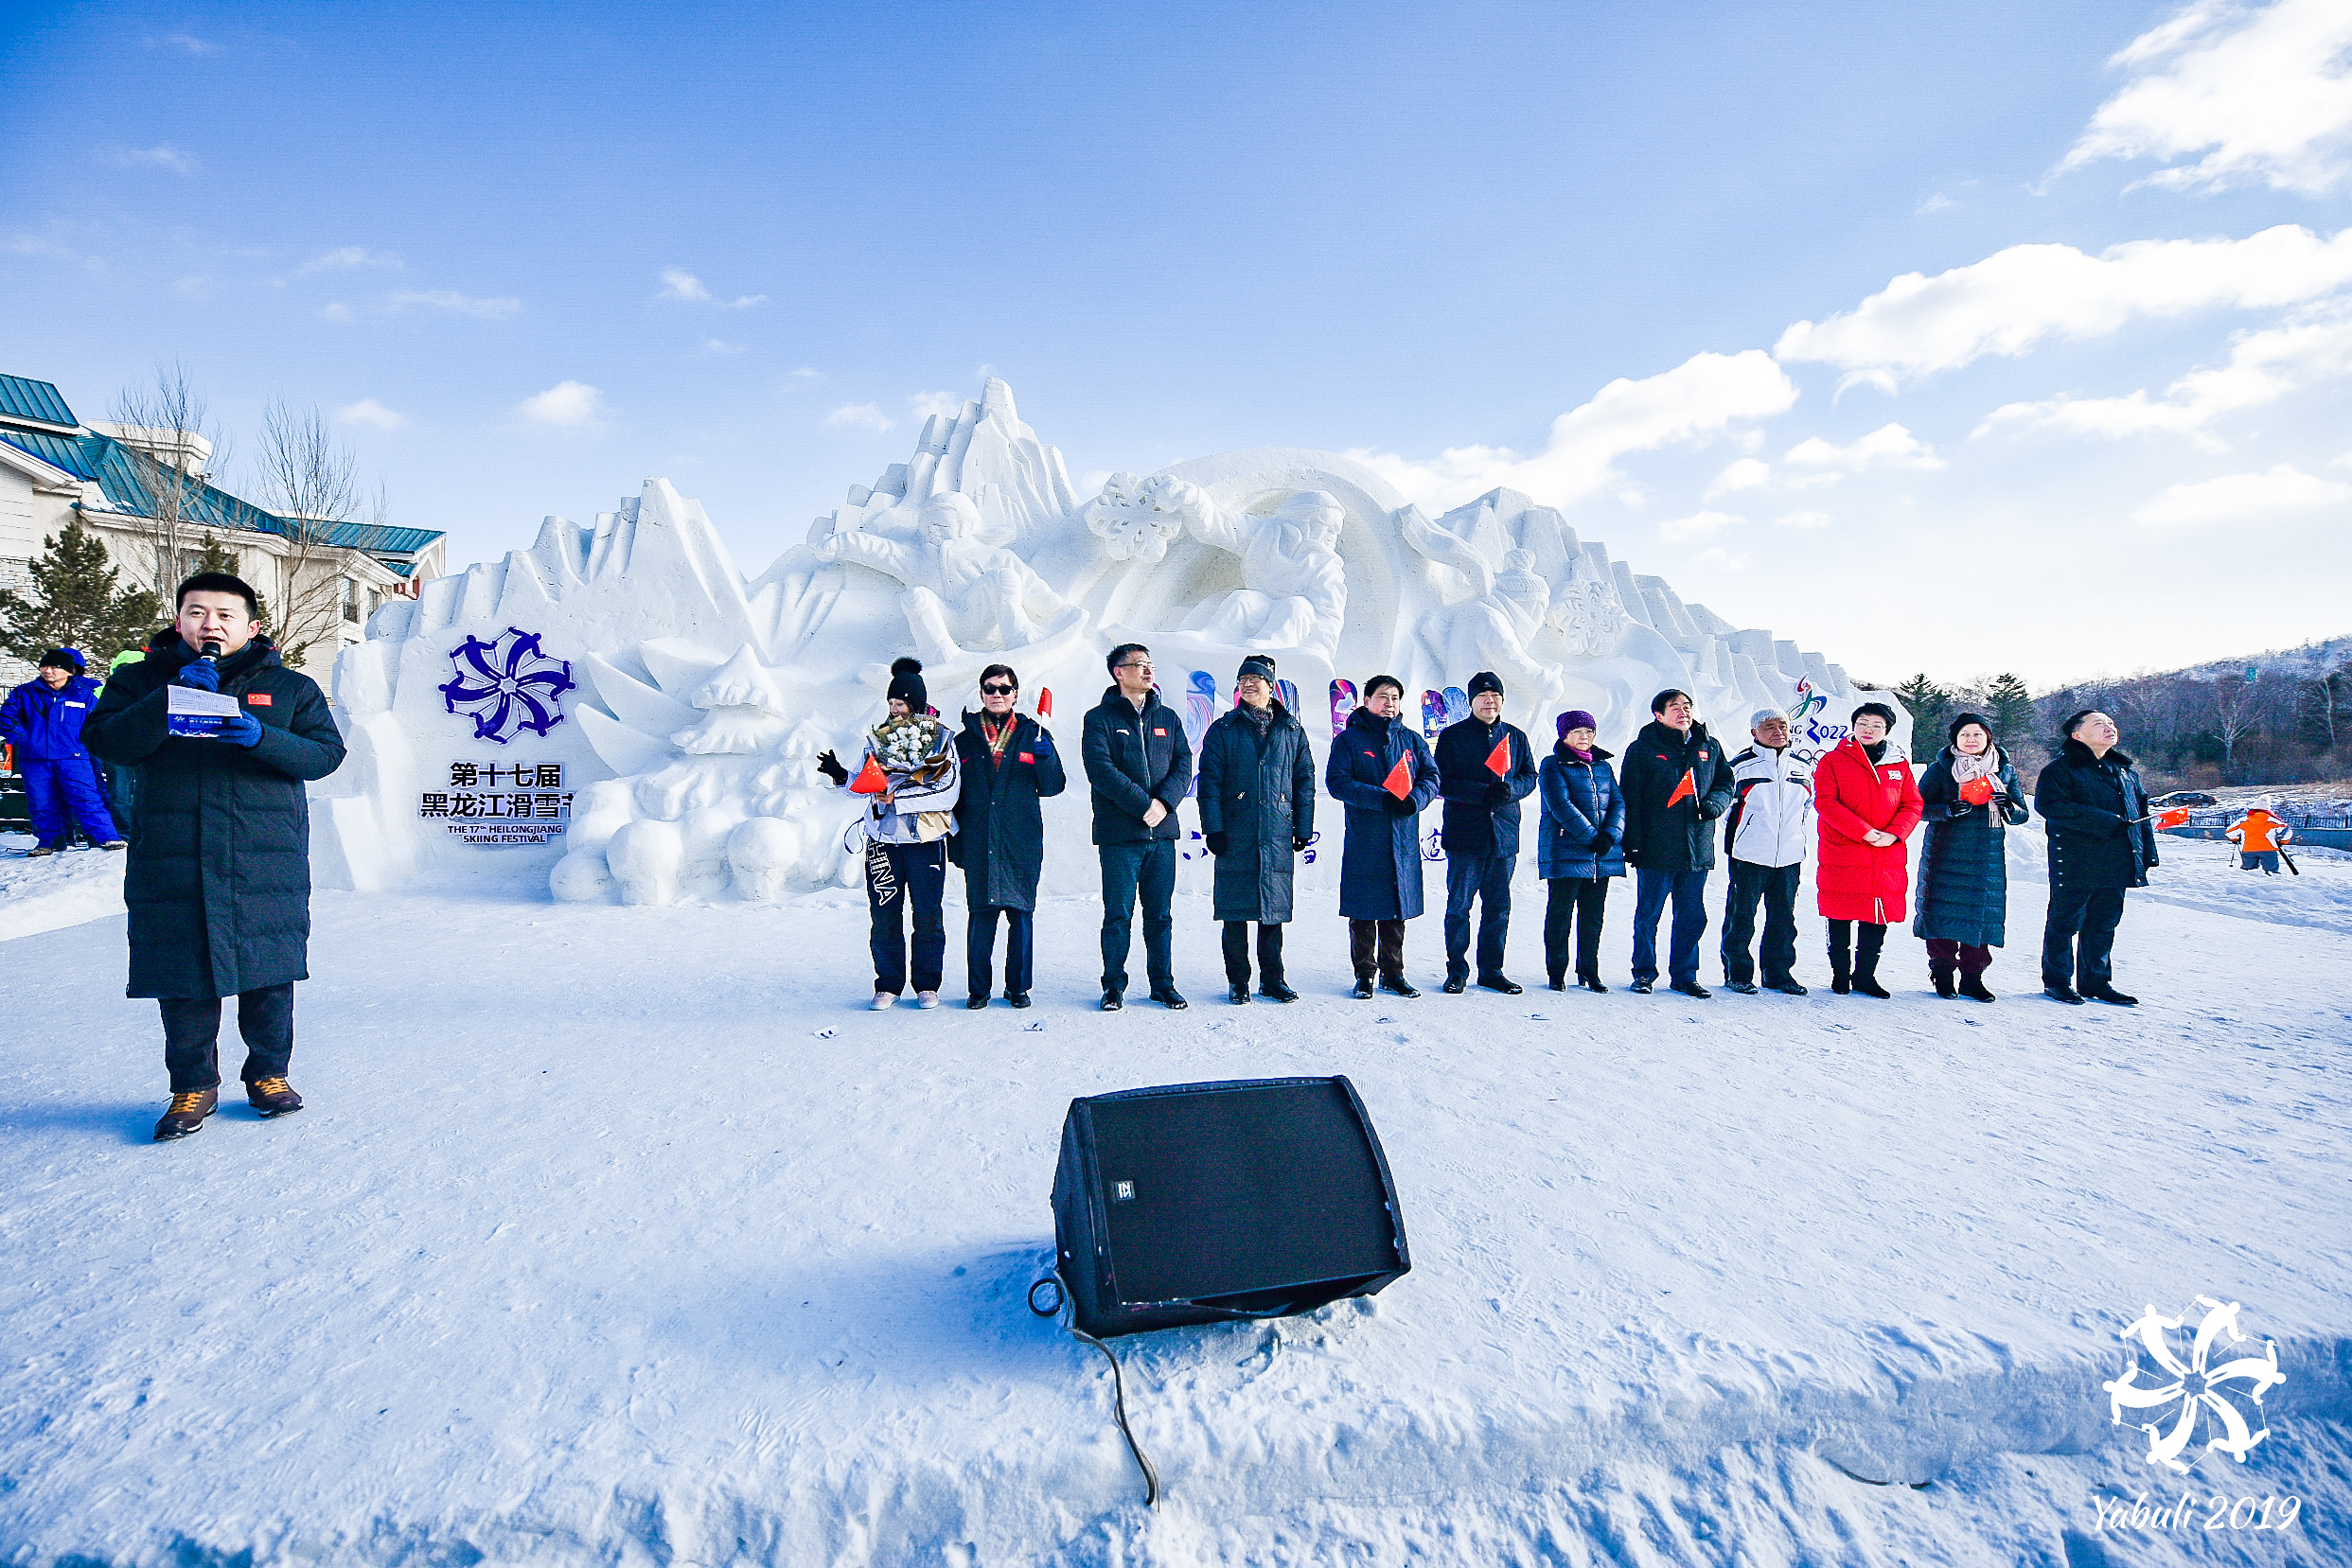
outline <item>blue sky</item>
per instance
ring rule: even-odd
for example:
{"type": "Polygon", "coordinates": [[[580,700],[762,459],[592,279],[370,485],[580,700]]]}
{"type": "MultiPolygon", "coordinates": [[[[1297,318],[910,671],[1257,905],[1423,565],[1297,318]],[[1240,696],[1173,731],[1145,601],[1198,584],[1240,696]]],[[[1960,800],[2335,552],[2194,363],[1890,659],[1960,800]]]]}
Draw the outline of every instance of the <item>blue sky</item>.
{"type": "Polygon", "coordinates": [[[2038,683],[2250,650],[2352,630],[2352,248],[2347,7],[2286,0],[2268,6],[936,6],[855,7],[58,6],[12,21],[0,48],[9,173],[0,185],[0,369],[56,381],[86,420],[170,358],[204,388],[238,453],[273,396],[333,411],[400,522],[448,529],[458,563],[526,544],[548,511],[583,519],[659,473],[706,503],[749,572],[911,447],[924,409],[1000,374],[1077,478],[1259,444],[1357,451],[1435,509],[1505,482],[1565,507],[1580,531],[1738,624],[1771,625],[1875,678],[2021,669],[2038,683]]]}

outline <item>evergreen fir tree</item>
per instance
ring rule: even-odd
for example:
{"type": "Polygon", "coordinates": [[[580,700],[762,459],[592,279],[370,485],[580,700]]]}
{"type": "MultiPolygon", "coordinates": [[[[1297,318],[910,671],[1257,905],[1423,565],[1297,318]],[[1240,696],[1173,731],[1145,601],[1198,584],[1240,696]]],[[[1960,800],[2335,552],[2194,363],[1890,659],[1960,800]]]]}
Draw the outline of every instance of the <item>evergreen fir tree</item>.
{"type": "Polygon", "coordinates": [[[1894,688],[1894,694],[1910,713],[1912,719],[1912,749],[1915,758],[1931,758],[1943,744],[1943,731],[1953,714],[1954,693],[1936,684],[1922,671],[1894,688]]]}
{"type": "MultiPolygon", "coordinates": [[[[232,575],[240,575],[239,568],[239,557],[237,553],[226,550],[208,530],[203,537],[203,548],[194,568],[195,573],[220,572],[232,575]]],[[[256,617],[262,636],[271,637],[270,610],[266,596],[256,590],[255,596],[256,608],[256,617]]]]}
{"type": "Polygon", "coordinates": [[[2035,704],[2023,679],[2013,673],[2005,673],[1994,678],[1984,690],[1988,713],[1999,736],[2010,746],[2030,738],[2036,716],[2035,704]]]}
{"type": "Polygon", "coordinates": [[[117,571],[108,561],[104,545],[74,517],[58,537],[43,538],[44,554],[29,563],[33,592],[28,596],[0,589],[0,648],[30,662],[51,647],[72,647],[80,650],[96,672],[101,675],[114,654],[125,648],[141,648],[162,621],[155,594],[144,589],[119,590],[117,571]]]}

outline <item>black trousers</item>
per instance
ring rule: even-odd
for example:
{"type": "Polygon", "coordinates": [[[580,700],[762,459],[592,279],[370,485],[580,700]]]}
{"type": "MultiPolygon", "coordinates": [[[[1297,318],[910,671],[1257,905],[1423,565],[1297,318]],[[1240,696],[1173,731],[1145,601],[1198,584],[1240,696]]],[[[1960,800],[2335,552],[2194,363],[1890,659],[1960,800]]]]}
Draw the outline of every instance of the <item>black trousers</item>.
{"type": "Polygon", "coordinates": [[[977,905],[969,907],[967,921],[967,980],[970,995],[985,998],[991,995],[993,982],[992,960],[999,914],[1003,917],[1006,932],[1005,994],[1009,996],[1024,995],[1031,989],[1034,953],[1034,927],[1032,911],[1013,907],[977,905]]]}
{"type": "Polygon", "coordinates": [[[2052,889],[2046,917],[2042,963],[2043,984],[2049,987],[2065,987],[2079,981],[2077,989],[2110,986],[2112,979],[2112,947],[2126,900],[2123,889],[2052,889]]]}
{"type": "Polygon", "coordinates": [[[866,881],[870,909],[870,950],[875,969],[875,992],[899,995],[908,981],[907,910],[912,910],[912,981],[916,992],[938,992],[943,980],[945,946],[943,902],[946,869],[945,838],[928,843],[894,844],[868,841],[866,881]]]}
{"type": "Polygon", "coordinates": [[[1795,907],[1802,866],[1768,867],[1732,858],[1730,864],[1721,956],[1725,981],[1747,983],[1757,978],[1750,949],[1758,903],[1764,905],[1764,922],[1760,949],[1763,983],[1781,986],[1793,981],[1796,949],[1795,907]]]}
{"type": "Polygon", "coordinates": [[[1394,982],[1403,980],[1406,923],[1402,918],[1391,920],[1349,920],[1352,965],[1356,978],[1370,980],[1377,974],[1394,982]]]}
{"type": "MultiPolygon", "coordinates": [[[[1251,977],[1249,959],[1249,921],[1226,921],[1222,927],[1222,947],[1228,982],[1247,986],[1251,977]]],[[[1284,925],[1280,923],[1258,923],[1256,945],[1261,984],[1279,985],[1284,980],[1282,953],[1284,925]]]]}
{"type": "MultiPolygon", "coordinates": [[[[218,1039],[223,1006],[221,998],[159,998],[159,1006],[166,1035],[166,1061],[173,1094],[219,1087],[218,1039]]],[[[245,1084],[287,1075],[293,1044],[293,981],[249,991],[238,995],[238,1024],[248,1052],[240,1076],[245,1084]]]]}
{"type": "Polygon", "coordinates": [[[1548,979],[1561,982],[1567,973],[1570,928],[1575,925],[1575,974],[1580,978],[1598,978],[1598,955],[1608,887],[1608,878],[1549,878],[1544,926],[1544,942],[1548,979]]]}

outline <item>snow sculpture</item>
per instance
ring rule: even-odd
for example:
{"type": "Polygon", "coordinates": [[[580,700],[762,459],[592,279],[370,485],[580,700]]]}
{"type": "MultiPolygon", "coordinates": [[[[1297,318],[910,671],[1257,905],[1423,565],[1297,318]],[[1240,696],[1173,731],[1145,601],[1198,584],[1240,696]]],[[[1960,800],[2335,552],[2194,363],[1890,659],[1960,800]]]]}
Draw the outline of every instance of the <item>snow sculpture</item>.
{"type": "Polygon", "coordinates": [[[1146,487],[1153,505],[1176,515],[1194,539],[1240,557],[1247,585],[1197,608],[1182,625],[1211,642],[1245,648],[1311,647],[1328,659],[1335,652],[1347,601],[1345,572],[1336,549],[1346,513],[1336,497],[1320,490],[1302,491],[1282,501],[1270,515],[1261,517],[1223,507],[1196,485],[1167,475],[1146,487]]]}
{"type": "MultiPolygon", "coordinates": [[[[1082,502],[1060,459],[1017,414],[1009,387],[993,379],[956,414],[928,421],[911,459],[860,486],[757,577],[740,573],[704,510],[658,478],[586,527],[549,517],[530,548],[423,585],[417,600],[388,603],[337,664],[333,694],[350,749],[345,768],[311,790],[314,873],[322,886],[376,889],[408,877],[535,877],[564,901],[767,900],[858,880],[843,837],[861,802],[815,772],[817,752],[851,755],[879,714],[890,658],[921,656],[934,705],[953,723],[983,664],[1000,658],[1019,670],[1025,703],[1074,759],[1080,715],[1105,683],[1102,654],[1124,640],[1151,646],[1164,690],[1222,709],[1240,648],[1264,649],[1297,690],[1317,759],[1328,744],[1332,681],[1393,673],[1417,700],[1489,667],[1504,675],[1512,717],[1542,738],[1561,707],[1591,709],[1610,748],[1623,748],[1659,687],[1683,687],[1729,743],[1756,706],[1803,707],[1798,747],[1826,750],[1858,696],[1843,670],[1760,629],[1739,629],[1576,535],[1559,511],[1500,489],[1431,520],[1351,458],[1304,449],[1256,449],[1189,460],[1151,475],[1118,474],[1082,502]],[[528,768],[535,793],[558,792],[570,814],[543,846],[469,844],[421,806],[466,766],[486,773],[528,768]]],[[[1044,893],[1089,894],[1098,887],[1081,781],[1049,802],[1044,893]]],[[[1338,857],[1322,854],[1298,873],[1303,898],[1331,889],[1338,857]]],[[[1189,839],[1178,880],[1206,886],[1209,861],[1189,839]]]]}
{"type": "Polygon", "coordinates": [[[960,642],[979,643],[1005,651],[1035,642],[1039,630],[1029,610],[1047,620],[1060,616],[1068,607],[1018,555],[980,537],[980,510],[966,495],[946,491],[922,502],[916,537],[902,539],[865,530],[835,534],[818,543],[818,555],[827,562],[848,559],[884,573],[908,585],[901,600],[919,655],[928,662],[947,663],[962,656],[960,642]]]}

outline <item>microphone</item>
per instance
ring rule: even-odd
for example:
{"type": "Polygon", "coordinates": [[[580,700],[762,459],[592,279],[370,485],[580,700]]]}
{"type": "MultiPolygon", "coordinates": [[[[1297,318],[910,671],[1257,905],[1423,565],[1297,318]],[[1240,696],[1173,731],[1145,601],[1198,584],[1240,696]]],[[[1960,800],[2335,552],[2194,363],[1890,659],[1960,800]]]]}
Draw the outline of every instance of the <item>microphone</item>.
{"type": "Polygon", "coordinates": [[[217,641],[207,641],[201,645],[199,652],[200,657],[206,661],[216,662],[221,658],[224,651],[221,643],[217,641]]]}

